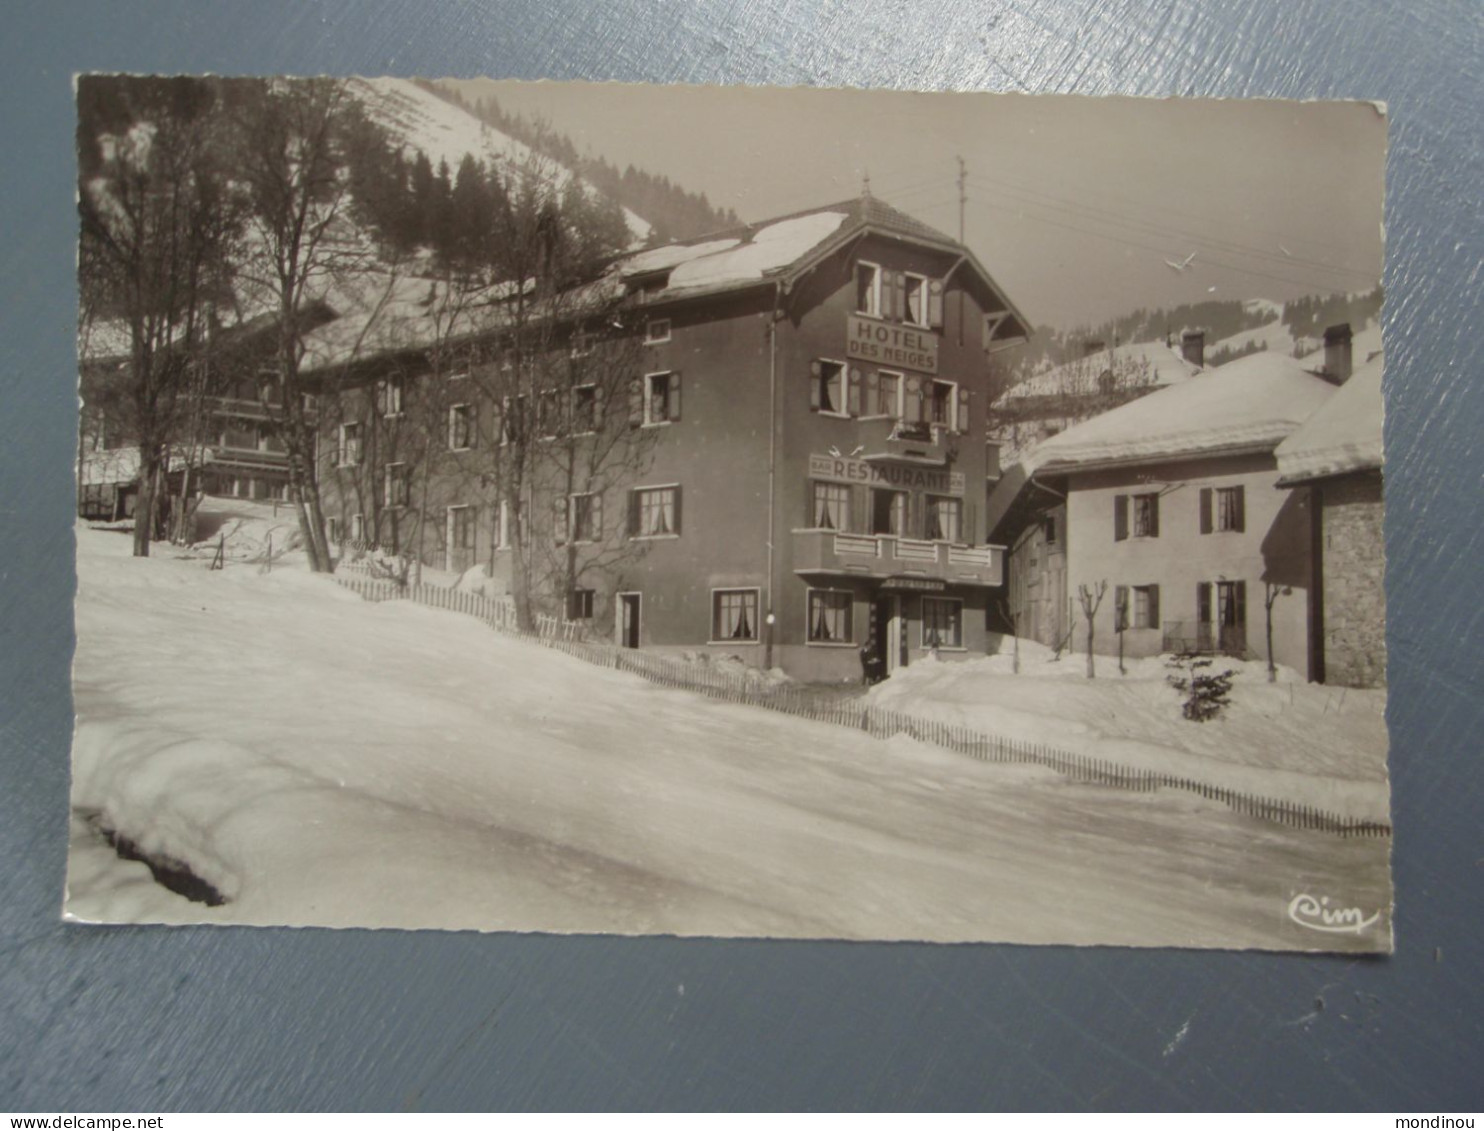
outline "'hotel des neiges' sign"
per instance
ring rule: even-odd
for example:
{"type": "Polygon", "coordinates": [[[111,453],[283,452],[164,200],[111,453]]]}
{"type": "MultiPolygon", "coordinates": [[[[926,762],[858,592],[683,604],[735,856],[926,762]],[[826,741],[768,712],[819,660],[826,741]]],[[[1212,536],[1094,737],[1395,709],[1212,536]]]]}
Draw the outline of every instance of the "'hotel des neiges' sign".
{"type": "Polygon", "coordinates": [[[853,314],[848,316],[847,333],[847,353],[850,358],[932,374],[938,373],[938,338],[933,332],[919,328],[884,322],[853,314]]]}

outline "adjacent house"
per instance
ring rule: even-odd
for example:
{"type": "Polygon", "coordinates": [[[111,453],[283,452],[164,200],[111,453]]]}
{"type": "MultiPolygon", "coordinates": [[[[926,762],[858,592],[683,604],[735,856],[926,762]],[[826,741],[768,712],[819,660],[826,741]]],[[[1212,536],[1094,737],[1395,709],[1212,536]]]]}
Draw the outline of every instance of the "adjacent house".
{"type": "Polygon", "coordinates": [[[1360,366],[1342,387],[1275,450],[1280,486],[1306,499],[1313,526],[1311,576],[1308,584],[1311,651],[1309,670],[1315,680],[1355,687],[1382,686],[1386,683],[1384,513],[1383,497],[1382,402],[1383,355],[1378,354],[1360,366]]]}
{"type": "Polygon", "coordinates": [[[1082,649],[1091,631],[1094,651],[1138,656],[1188,649],[1272,660],[1310,672],[1309,591],[1313,583],[1312,518],[1308,496],[1280,487],[1276,448],[1336,394],[1333,386],[1280,354],[1258,353],[1159,390],[1063,431],[1030,451],[1014,474],[1007,472],[990,496],[992,537],[1017,547],[1010,564],[1010,616],[1082,649]]]}

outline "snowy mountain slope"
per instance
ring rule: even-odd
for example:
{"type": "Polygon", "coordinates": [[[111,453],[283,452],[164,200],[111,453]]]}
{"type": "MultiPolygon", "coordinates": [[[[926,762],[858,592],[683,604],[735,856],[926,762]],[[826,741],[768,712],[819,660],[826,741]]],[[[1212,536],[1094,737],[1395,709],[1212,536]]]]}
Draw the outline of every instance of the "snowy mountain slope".
{"type": "MultiPolygon", "coordinates": [[[[558,184],[566,184],[575,174],[552,160],[535,154],[529,147],[489,126],[462,109],[408,80],[399,78],[349,79],[349,90],[372,120],[386,129],[397,144],[424,152],[435,169],[442,160],[455,172],[466,152],[504,171],[536,166],[546,168],[558,184]]],[[[636,244],[648,239],[652,225],[625,207],[624,214],[636,244]]]]}
{"type": "Polygon", "coordinates": [[[1378,940],[1306,933],[1283,916],[1297,883],[1340,892],[1374,910],[1389,906],[1385,842],[1310,834],[1241,817],[1222,806],[1168,791],[1142,794],[1075,785],[1041,768],[987,765],[902,738],[878,742],[858,732],[667,690],[493,633],[473,619],[398,602],[369,606],[328,579],[297,570],[235,563],[216,573],[192,556],[129,557],[126,536],[79,528],[74,803],[67,914],[86,921],[273,923],[522,930],[1300,948],[1375,948],[1378,940]],[[97,824],[186,864],[229,898],[221,908],[189,903],[146,882],[139,866],[112,859],[97,824]]]}

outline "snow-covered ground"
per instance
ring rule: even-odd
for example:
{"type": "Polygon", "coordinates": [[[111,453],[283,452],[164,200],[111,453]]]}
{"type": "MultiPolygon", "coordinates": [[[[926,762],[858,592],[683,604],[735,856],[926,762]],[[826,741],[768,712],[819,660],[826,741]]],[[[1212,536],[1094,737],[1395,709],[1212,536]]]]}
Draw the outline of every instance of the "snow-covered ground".
{"type": "Polygon", "coordinates": [[[397,601],[374,605],[280,557],[270,572],[248,557],[209,572],[206,554],[157,546],[151,559],[131,559],[127,534],[79,527],[73,842],[66,912],[78,920],[471,928],[479,929],[1375,950],[1389,946],[1388,843],[1281,828],[1171,790],[1142,794],[1071,783],[1041,768],[984,764],[902,738],[879,742],[856,732],[666,689],[492,632],[473,619],[397,601]],[[143,864],[122,862],[97,834],[98,824],[189,867],[228,897],[220,908],[185,901],[152,882],[143,864]],[[1314,933],[1288,918],[1288,905],[1302,893],[1381,916],[1363,935],[1314,933]]]}

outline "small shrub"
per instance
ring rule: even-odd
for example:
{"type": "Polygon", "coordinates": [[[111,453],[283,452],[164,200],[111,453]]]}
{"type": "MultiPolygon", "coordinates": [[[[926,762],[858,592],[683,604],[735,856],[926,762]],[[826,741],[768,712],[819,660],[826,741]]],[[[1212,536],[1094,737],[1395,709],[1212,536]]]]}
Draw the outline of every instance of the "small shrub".
{"type": "Polygon", "coordinates": [[[1217,672],[1204,670],[1213,667],[1213,659],[1192,653],[1182,652],[1171,656],[1166,662],[1167,666],[1176,669],[1178,673],[1167,676],[1169,684],[1186,697],[1181,710],[1186,719],[1202,723],[1217,717],[1223,708],[1229,705],[1233,679],[1236,673],[1232,668],[1217,672]]]}

